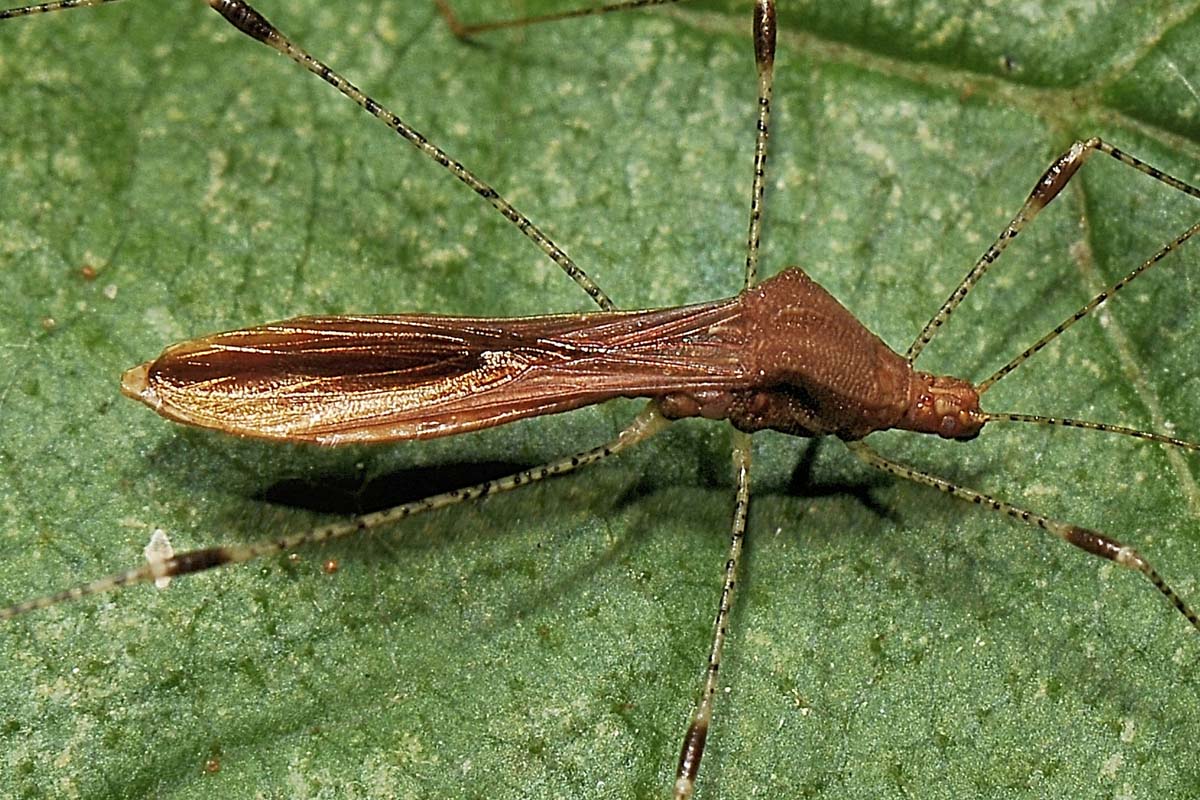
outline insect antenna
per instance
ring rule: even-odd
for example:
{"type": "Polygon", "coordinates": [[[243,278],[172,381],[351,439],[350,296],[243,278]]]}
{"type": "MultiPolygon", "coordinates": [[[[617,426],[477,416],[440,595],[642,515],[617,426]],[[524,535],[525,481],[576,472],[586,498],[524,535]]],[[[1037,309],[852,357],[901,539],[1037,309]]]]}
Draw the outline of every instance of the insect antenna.
{"type": "Polygon", "coordinates": [[[1075,428],[1122,435],[1141,440],[1163,444],[1195,452],[1200,452],[1200,443],[1193,442],[1165,435],[1123,426],[1070,418],[1062,418],[1040,415],[1004,412],[985,412],[985,417],[988,422],[1020,422],[1059,427],[1075,428]]]}
{"type": "MultiPolygon", "coordinates": [[[[907,356],[911,362],[916,358],[965,297],[1023,228],[1057,196],[1093,152],[1105,153],[1123,164],[1189,196],[1200,199],[1200,189],[1157,168],[1097,138],[1076,143],[1046,170],[1015,217],[971,269],[909,348],[907,356]]],[[[1039,352],[1070,328],[1179,248],[1200,231],[1200,220],[1161,247],[1134,269],[1099,292],[1048,332],[975,387],[980,396],[1039,352]]],[[[984,414],[987,422],[1017,422],[1100,431],[1168,445],[1191,451],[1200,451],[1200,444],[1162,434],[1153,433],[1119,425],[1076,419],[1010,412],[988,412],[984,414]]]]}

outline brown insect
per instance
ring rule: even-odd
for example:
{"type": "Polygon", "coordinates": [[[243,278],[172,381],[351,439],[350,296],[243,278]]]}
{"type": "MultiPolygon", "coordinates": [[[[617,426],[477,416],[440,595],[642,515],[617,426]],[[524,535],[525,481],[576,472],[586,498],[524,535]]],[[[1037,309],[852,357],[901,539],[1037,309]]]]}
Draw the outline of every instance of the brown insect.
{"type": "MultiPolygon", "coordinates": [[[[525,417],[568,410],[615,397],[652,397],[653,406],[611,444],[506,479],[420,501],[341,525],[257,545],[211,548],[181,554],[161,563],[0,612],[0,617],[130,583],[183,574],[381,525],[397,518],[579,468],[651,435],[668,419],[696,416],[730,420],[742,432],[772,429],[803,436],[839,435],[868,463],[1037,524],[1076,546],[1142,572],[1197,627],[1197,618],[1137,554],[1095,531],[1053,521],[887,461],[857,442],[869,433],[894,426],[969,440],[989,421],[1024,419],[1020,416],[980,411],[977,396],[1050,339],[1040,342],[980,386],[913,370],[910,363],[962,297],[952,298],[904,357],[891,351],[800,270],[792,268],[727,300],[662,310],[563,315],[504,320],[425,315],[307,318],[209,337],[169,348],[159,359],[127,371],[122,389],[174,419],[247,436],[327,443],[427,438],[478,429],[525,417]]],[[[749,445],[739,439],[739,500],[724,593],[703,696],[685,743],[677,794],[689,796],[704,744],[748,498],[749,445]]],[[[1093,140],[1073,148],[1050,167],[1024,207],[964,284],[963,295],[1018,231],[1060,192],[1085,158],[1097,150],[1194,196],[1196,190],[1101,142],[1093,140]]],[[[212,3],[243,31],[284,51],[293,47],[243,3],[212,3]]],[[[759,69],[769,75],[773,11],[762,2],[756,29],[770,33],[758,42],[759,69]]],[[[557,262],[604,306],[603,293],[568,261],[557,262]]],[[[1194,448],[1186,442],[1109,426],[1095,427],[1194,448]]],[[[1196,232],[1193,226],[1144,266],[1149,267],[1196,232]]],[[[1060,328],[1080,318],[1128,281],[1116,285],[1060,328]]],[[[757,223],[751,229],[750,263],[757,261],[757,223]]],[[[762,185],[756,184],[752,216],[757,221],[762,185]]],[[[370,110],[379,111],[375,101],[350,93],[370,110]]],[[[490,200],[498,200],[488,187],[472,187],[490,200]]],[[[550,241],[532,237],[550,253],[558,250],[550,241]]]]}

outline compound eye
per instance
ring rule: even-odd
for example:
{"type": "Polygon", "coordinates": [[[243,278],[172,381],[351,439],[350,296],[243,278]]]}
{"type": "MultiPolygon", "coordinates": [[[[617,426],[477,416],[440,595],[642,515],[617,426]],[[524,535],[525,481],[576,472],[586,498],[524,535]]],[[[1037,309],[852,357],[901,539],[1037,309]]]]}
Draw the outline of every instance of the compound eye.
{"type": "Polygon", "coordinates": [[[944,415],[940,421],[938,433],[941,437],[961,441],[968,441],[977,437],[981,431],[982,422],[977,420],[975,416],[966,411],[960,411],[954,414],[944,415]]]}

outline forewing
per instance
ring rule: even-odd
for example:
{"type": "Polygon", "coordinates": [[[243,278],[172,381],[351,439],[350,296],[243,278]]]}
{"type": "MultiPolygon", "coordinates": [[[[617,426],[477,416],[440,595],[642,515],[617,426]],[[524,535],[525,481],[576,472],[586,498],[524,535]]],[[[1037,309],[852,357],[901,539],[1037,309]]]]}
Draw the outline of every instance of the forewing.
{"type": "Polygon", "coordinates": [[[359,317],[309,317],[219,334],[170,347],[157,359],[127,371],[122,389],[170,419],[245,436],[329,444],[427,438],[478,429],[526,417],[564,411],[620,396],[660,396],[671,392],[731,388],[744,383],[736,348],[743,338],[737,299],[673,309],[501,319],[414,315],[359,317]]]}

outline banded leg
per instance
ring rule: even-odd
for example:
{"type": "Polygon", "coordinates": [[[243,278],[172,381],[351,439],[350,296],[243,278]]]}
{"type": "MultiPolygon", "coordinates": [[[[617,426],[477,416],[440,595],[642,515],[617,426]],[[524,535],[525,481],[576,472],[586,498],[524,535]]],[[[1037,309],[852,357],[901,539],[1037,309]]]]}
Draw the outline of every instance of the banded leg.
{"type": "Polygon", "coordinates": [[[0,12],[0,20],[45,13],[61,10],[66,10],[78,7],[87,7],[100,5],[118,1],[116,0],[57,0],[59,1],[8,9],[0,12]]]}
{"type": "MultiPolygon", "coordinates": [[[[331,67],[308,53],[274,26],[246,0],[203,0],[239,31],[279,52],[326,82],[374,117],[381,121],[424,155],[449,172],[492,206],[559,267],[603,310],[614,310],[616,306],[595,281],[522,212],[500,195],[498,191],[379,102],[365,93],[331,67]]],[[[112,0],[60,0],[60,2],[15,8],[0,12],[0,20],[116,1],[112,0]]]]}
{"type": "MultiPolygon", "coordinates": [[[[752,27],[758,87],[755,149],[744,285],[747,289],[756,283],[761,237],[769,124],[774,78],[774,61],[777,33],[776,7],[775,0],[756,0],[752,27]]],[[[465,25],[460,21],[447,0],[435,0],[438,8],[452,32],[462,39],[481,33],[573,18],[674,3],[681,0],[632,0],[536,16],[465,25]]]]}
{"type": "Polygon", "coordinates": [[[212,547],[180,553],[168,558],[152,560],[145,565],[60,592],[0,608],[0,622],[31,611],[121,588],[240,563],[375,530],[415,515],[504,492],[551,477],[568,474],[612,456],[656,434],[670,423],[653,404],[649,405],[614,439],[600,446],[529,469],[496,479],[434,495],[387,509],[298,533],[250,544],[212,547]]]}
{"type": "Polygon", "coordinates": [[[990,495],[958,485],[920,470],[903,465],[883,457],[863,442],[847,442],[849,449],[864,462],[889,474],[931,487],[960,499],[984,506],[1022,522],[1036,526],[1089,553],[1141,573],[1196,630],[1200,632],[1200,618],[1164,580],[1146,559],[1132,548],[1101,532],[1048,518],[1008,503],[990,495]]]}
{"type": "Polygon", "coordinates": [[[645,8],[676,3],[684,0],[629,0],[541,15],[492,21],[481,23],[465,24],[460,21],[450,4],[449,0],[434,0],[448,27],[455,36],[461,39],[467,39],[474,35],[504,29],[523,27],[542,23],[553,22],[620,11],[645,8]]]}
{"type": "Polygon", "coordinates": [[[755,151],[745,272],[744,288],[748,289],[756,283],[764,206],[765,176],[771,107],[774,78],[774,61],[777,33],[775,0],[756,0],[752,25],[758,89],[755,151]]]}
{"type": "Polygon", "coordinates": [[[692,796],[712,717],[715,696],[718,688],[719,672],[738,580],[740,558],[745,537],[750,491],[751,439],[748,434],[735,430],[733,437],[733,458],[735,471],[736,491],[729,552],[725,564],[722,590],[714,624],[714,631],[699,698],[693,710],[682,748],[674,785],[673,797],[677,800],[686,800],[692,796]]]}
{"type": "MultiPolygon", "coordinates": [[[[1123,164],[1190,196],[1200,199],[1200,189],[1170,175],[1094,136],[1084,141],[1079,141],[1052,163],[1035,185],[1022,207],[993,243],[977,261],[906,351],[905,357],[911,362],[915,360],[940,328],[1011,242],[1063,189],[1088,158],[1097,151],[1108,155],[1123,164]]],[[[1177,239],[1151,261],[1155,263],[1193,234],[1196,226],[1177,239]]],[[[1123,285],[1153,264],[1148,262],[1142,269],[1124,281],[1123,285]]],[[[1110,287],[1109,294],[1121,286],[1110,287]]],[[[1107,296],[1102,294],[1096,305],[1107,296]]],[[[988,380],[998,380],[1001,375],[988,380]]],[[[1091,310],[1087,309],[1079,317],[1091,310]]]]}
{"type": "MultiPolygon", "coordinates": [[[[713,634],[699,698],[694,706],[682,746],[673,791],[674,800],[687,800],[692,797],[712,718],[721,662],[737,587],[740,560],[746,533],[746,525],[750,496],[751,438],[742,431],[733,431],[733,455],[736,489],[729,551],[724,569],[721,595],[714,622],[713,634]]],[[[745,270],[745,288],[750,288],[756,281],[758,255],[760,242],[768,135],[776,37],[776,12],[774,0],[756,0],[753,21],[755,56],[758,78],[758,107],[750,219],[745,270]]]]}
{"type": "Polygon", "coordinates": [[[981,395],[998,381],[1010,373],[1080,320],[1089,314],[1118,292],[1180,247],[1200,230],[1200,222],[1197,222],[1171,241],[1161,247],[1158,251],[1136,268],[1104,289],[1047,333],[1012,359],[988,378],[977,385],[977,392],[981,395]]]}
{"type": "Polygon", "coordinates": [[[380,120],[419,151],[444,168],[488,202],[555,263],[603,310],[614,310],[615,305],[602,289],[576,263],[524,214],[504,198],[492,187],[376,100],[366,94],[332,68],[309,54],[281,32],[248,3],[243,0],[206,0],[208,4],[242,33],[276,50],[328,83],[373,116],[380,120]]]}

